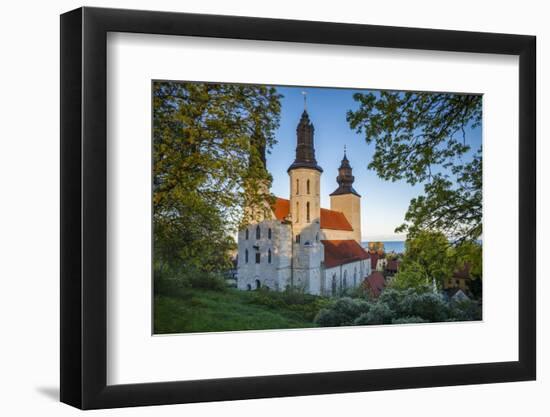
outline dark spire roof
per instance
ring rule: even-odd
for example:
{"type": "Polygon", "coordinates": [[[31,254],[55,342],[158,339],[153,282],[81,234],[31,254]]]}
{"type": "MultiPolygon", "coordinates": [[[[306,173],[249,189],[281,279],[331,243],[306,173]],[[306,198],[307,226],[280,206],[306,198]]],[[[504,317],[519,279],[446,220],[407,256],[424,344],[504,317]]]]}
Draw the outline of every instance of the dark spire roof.
{"type": "Polygon", "coordinates": [[[297,139],[296,156],[294,162],[288,169],[288,171],[298,168],[308,168],[318,170],[319,172],[323,172],[322,168],[317,163],[315,156],[315,152],[313,140],[314,138],[314,127],[309,118],[309,116],[306,110],[304,110],[296,130],[297,132],[297,139]]]}
{"type": "Polygon", "coordinates": [[[331,196],[336,195],[350,194],[354,194],[361,197],[353,187],[354,177],[352,173],[352,169],[348,159],[347,160],[346,151],[344,147],[344,156],[341,162],[336,180],[339,186],[334,192],[330,194],[331,196]]]}

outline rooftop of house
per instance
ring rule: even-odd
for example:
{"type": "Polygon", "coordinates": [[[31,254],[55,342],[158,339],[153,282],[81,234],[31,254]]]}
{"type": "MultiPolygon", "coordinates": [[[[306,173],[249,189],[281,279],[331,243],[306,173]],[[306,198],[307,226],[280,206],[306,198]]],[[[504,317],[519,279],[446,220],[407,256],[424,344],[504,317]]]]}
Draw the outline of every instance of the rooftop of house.
{"type": "Polygon", "coordinates": [[[365,285],[369,288],[372,293],[373,297],[378,297],[385,288],[385,279],[383,274],[379,271],[373,271],[365,280],[365,285]]]}
{"type": "Polygon", "coordinates": [[[400,264],[399,260],[395,259],[391,259],[387,261],[386,270],[393,271],[397,271],[399,268],[399,264],[400,264]]]}

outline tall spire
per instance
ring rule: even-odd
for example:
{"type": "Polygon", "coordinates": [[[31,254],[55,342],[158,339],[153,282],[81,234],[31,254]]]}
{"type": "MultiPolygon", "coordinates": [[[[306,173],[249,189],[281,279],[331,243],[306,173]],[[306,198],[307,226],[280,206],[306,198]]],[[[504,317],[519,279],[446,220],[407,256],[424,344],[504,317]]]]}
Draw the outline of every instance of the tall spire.
{"type": "Polygon", "coordinates": [[[339,186],[331,195],[354,194],[361,197],[353,187],[354,177],[352,173],[352,168],[347,157],[346,152],[346,148],[344,145],[344,155],[340,166],[338,170],[338,175],[336,180],[339,186]]]}
{"type": "Polygon", "coordinates": [[[297,132],[297,139],[296,156],[294,162],[288,169],[288,171],[297,168],[310,168],[323,172],[322,168],[318,166],[315,158],[314,139],[314,127],[309,118],[308,112],[304,109],[299,123],[296,130],[297,132]]]}

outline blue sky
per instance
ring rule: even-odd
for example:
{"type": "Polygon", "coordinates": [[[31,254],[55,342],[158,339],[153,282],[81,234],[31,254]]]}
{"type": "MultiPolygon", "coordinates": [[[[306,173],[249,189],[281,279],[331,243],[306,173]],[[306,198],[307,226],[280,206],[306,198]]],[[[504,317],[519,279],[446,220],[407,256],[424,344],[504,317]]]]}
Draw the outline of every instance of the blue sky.
{"type": "MultiPolygon", "coordinates": [[[[364,90],[299,87],[275,87],[283,95],[280,127],[276,133],[277,143],[267,156],[267,167],[273,177],[272,192],[278,197],[289,198],[289,182],[287,170],[294,159],[296,143],[296,128],[304,107],[302,91],[307,92],[307,110],[316,130],[314,139],[317,161],[324,171],[321,177],[321,207],[330,208],[330,199],[329,194],[337,188],[336,177],[338,168],[342,159],[345,145],[355,179],[354,187],[362,197],[362,240],[402,240],[403,236],[396,235],[393,230],[403,222],[410,200],[423,192],[423,185],[411,186],[404,181],[392,182],[379,179],[375,172],[367,169],[374,152],[374,144],[367,145],[364,137],[351,130],[346,120],[346,112],[351,109],[355,109],[359,106],[353,99],[353,94],[364,90]]],[[[467,129],[467,142],[476,150],[481,145],[481,128],[467,129]]]]}

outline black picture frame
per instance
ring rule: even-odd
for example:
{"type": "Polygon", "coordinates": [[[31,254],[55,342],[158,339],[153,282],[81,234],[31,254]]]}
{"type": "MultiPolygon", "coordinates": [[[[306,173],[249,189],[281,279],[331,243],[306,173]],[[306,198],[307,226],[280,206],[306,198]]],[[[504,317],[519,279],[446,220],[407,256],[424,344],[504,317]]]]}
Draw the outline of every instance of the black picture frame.
{"type": "Polygon", "coordinates": [[[61,325],[61,401],[82,409],[90,409],[336,393],[534,380],[536,376],[536,145],[535,139],[536,77],[536,38],[531,36],[272,19],[96,8],[83,7],[61,15],[61,325]],[[121,32],[362,46],[514,55],[519,56],[519,257],[521,264],[519,287],[519,361],[505,362],[265,376],[119,385],[107,385],[107,271],[107,180],[106,41],[108,32],[121,32]]]}

